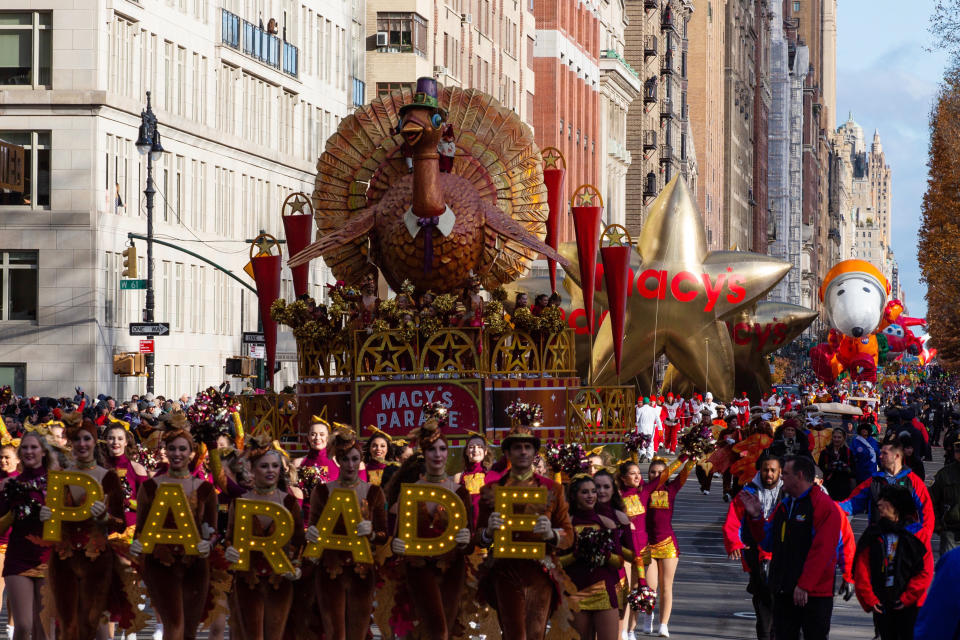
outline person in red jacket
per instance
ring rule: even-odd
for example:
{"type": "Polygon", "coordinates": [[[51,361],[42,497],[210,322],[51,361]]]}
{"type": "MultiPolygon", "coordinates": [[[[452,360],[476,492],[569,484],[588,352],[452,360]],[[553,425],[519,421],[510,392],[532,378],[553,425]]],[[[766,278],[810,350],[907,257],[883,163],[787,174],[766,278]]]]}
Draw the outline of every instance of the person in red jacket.
{"type": "Polygon", "coordinates": [[[766,569],[771,555],[760,548],[759,542],[753,539],[749,527],[745,521],[747,519],[742,497],[748,494],[758,496],[762,509],[762,516],[765,521],[772,517],[775,509],[783,497],[780,458],[764,455],[757,460],[758,473],[731,502],[723,528],[724,545],[729,558],[741,561],[744,571],[750,575],[747,590],[751,594],[756,617],[757,640],[770,640],[773,627],[773,602],[766,578],[766,569]]]}
{"type": "Polygon", "coordinates": [[[754,539],[762,539],[761,548],[771,553],[768,582],[774,601],[774,636],[779,640],[799,640],[801,630],[805,640],[828,640],[832,614],[837,551],[841,538],[841,515],[834,502],[825,492],[814,486],[815,466],[810,458],[787,456],[781,476],[786,497],[778,504],[770,521],[764,519],[760,502],[756,496],[747,493],[741,498],[745,511],[750,517],[750,527],[754,539]]]}
{"type": "Polygon", "coordinates": [[[875,626],[882,640],[912,640],[919,608],[923,605],[933,577],[933,563],[932,552],[921,540],[906,529],[905,522],[916,509],[909,490],[901,486],[889,485],[882,488],[877,503],[877,510],[880,514],[879,520],[866,529],[857,545],[854,570],[856,596],[865,611],[873,614],[875,626]]]}

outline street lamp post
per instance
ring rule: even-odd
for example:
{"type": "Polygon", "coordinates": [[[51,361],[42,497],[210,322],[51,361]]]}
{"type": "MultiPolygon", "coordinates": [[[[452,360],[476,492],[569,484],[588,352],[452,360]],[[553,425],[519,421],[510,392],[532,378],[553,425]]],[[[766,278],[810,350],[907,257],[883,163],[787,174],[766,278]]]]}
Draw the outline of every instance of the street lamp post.
{"type": "MultiPolygon", "coordinates": [[[[146,109],[141,112],[141,123],[136,147],[139,153],[147,157],[147,173],[145,190],[147,215],[147,282],[145,306],[143,317],[143,321],[147,323],[154,323],[154,299],[153,276],[154,272],[153,255],[153,206],[154,196],[156,192],[152,176],[153,162],[159,159],[164,151],[160,141],[160,137],[157,127],[157,120],[151,108],[150,98],[151,92],[147,90],[146,94],[147,102],[146,109]]],[[[146,358],[147,377],[146,392],[152,394],[155,390],[155,362],[153,353],[147,353],[146,358]]],[[[152,340],[154,335],[147,338],[152,340]]]]}

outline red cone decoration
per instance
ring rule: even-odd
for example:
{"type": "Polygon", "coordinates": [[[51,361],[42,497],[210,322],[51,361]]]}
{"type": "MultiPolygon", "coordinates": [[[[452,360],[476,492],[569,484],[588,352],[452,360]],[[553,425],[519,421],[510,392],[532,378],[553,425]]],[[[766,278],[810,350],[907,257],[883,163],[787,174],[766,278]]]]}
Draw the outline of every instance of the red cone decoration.
{"type": "MultiPolygon", "coordinates": [[[[313,226],[313,217],[309,215],[284,215],[282,218],[289,255],[294,256],[310,244],[313,226]]],[[[296,296],[298,297],[307,293],[309,276],[309,262],[292,268],[291,267],[292,280],[296,296]]]]}
{"type": "Polygon", "coordinates": [[[626,313],[626,300],[630,277],[630,258],[633,250],[629,234],[621,225],[610,225],[604,230],[603,237],[613,244],[601,246],[600,250],[605,284],[608,300],[616,368],[618,377],[621,370],[621,363],[626,313]],[[626,244],[622,244],[622,237],[626,235],[626,244]]]}
{"type": "MultiPolygon", "coordinates": [[[[549,147],[541,150],[544,161],[543,175],[544,183],[547,189],[547,199],[549,210],[545,243],[556,251],[559,244],[559,224],[565,204],[563,194],[566,169],[562,153],[554,147],[549,147]]],[[[556,275],[557,265],[555,260],[548,259],[551,291],[556,291],[556,275]]]]}
{"type": "Polygon", "coordinates": [[[272,304],[279,296],[281,280],[281,256],[276,239],[268,234],[261,234],[251,247],[251,254],[260,250],[277,248],[277,255],[251,255],[251,262],[257,290],[259,308],[265,341],[266,357],[266,369],[267,385],[272,388],[277,346],[277,326],[275,321],[271,318],[270,311],[272,304]]]}
{"type": "Polygon", "coordinates": [[[594,334],[594,320],[593,307],[595,287],[597,253],[603,206],[602,198],[594,185],[584,184],[577,188],[571,202],[571,211],[573,216],[584,304],[590,335],[594,334]]]}

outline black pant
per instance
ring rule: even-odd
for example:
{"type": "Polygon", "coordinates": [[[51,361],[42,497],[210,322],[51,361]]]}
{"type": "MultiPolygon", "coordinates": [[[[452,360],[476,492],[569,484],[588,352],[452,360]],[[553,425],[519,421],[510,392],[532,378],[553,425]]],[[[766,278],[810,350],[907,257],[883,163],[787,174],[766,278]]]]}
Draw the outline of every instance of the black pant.
{"type": "Polygon", "coordinates": [[[914,636],[914,631],[918,610],[916,606],[909,606],[899,610],[890,608],[882,614],[874,614],[875,628],[879,630],[880,640],[912,640],[914,636]]]}
{"type": "Polygon", "coordinates": [[[788,594],[777,594],[774,598],[774,633],[776,640],[799,640],[802,629],[804,640],[828,640],[829,634],[833,603],[833,597],[809,597],[807,604],[803,607],[795,606],[793,600],[793,591],[788,594]]]}
{"type": "Polygon", "coordinates": [[[773,597],[760,570],[751,571],[747,591],[752,594],[752,600],[756,616],[756,630],[758,640],[768,640],[772,639],[773,623],[773,597]]]}

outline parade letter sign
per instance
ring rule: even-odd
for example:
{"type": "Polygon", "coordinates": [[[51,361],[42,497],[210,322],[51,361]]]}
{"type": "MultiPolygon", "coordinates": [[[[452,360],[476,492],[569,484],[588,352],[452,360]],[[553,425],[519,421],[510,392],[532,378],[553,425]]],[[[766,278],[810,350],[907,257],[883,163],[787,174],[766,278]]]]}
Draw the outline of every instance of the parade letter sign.
{"type": "Polygon", "coordinates": [[[61,528],[62,522],[79,522],[84,521],[92,517],[90,510],[92,503],[103,500],[103,490],[100,484],[89,474],[78,472],[51,471],[48,475],[47,491],[44,504],[52,511],[52,517],[43,524],[43,540],[60,542],[61,538],[61,528]],[[73,506],[64,506],[65,488],[68,486],[75,486],[83,488],[87,494],[81,505],[73,506]]]}
{"type": "Polygon", "coordinates": [[[144,554],[152,554],[156,544],[168,544],[181,545],[187,555],[199,555],[197,546],[201,538],[189,506],[183,487],[178,483],[161,483],[158,487],[148,515],[141,532],[140,539],[144,554]],[[165,526],[172,517],[173,527],[165,526]]]}
{"type": "Polygon", "coordinates": [[[456,531],[467,527],[467,515],[465,506],[457,494],[444,487],[436,485],[403,483],[401,487],[400,503],[398,509],[398,537],[406,542],[406,555],[417,556],[436,556],[451,550],[457,545],[454,539],[456,531]],[[422,538],[418,536],[418,512],[420,503],[435,503],[447,510],[448,520],[446,530],[436,537],[422,538]]]}
{"type": "Polygon", "coordinates": [[[358,523],[362,520],[359,501],[356,492],[346,489],[333,489],[316,524],[319,531],[319,538],[317,542],[308,544],[303,555],[308,558],[320,557],[326,549],[351,552],[355,563],[373,564],[373,559],[369,539],[355,534],[358,523]],[[334,534],[334,529],[342,519],[345,534],[334,534]]]}
{"type": "Polygon", "coordinates": [[[543,487],[505,487],[499,486],[494,488],[494,511],[500,513],[504,519],[504,526],[494,534],[493,556],[500,558],[531,559],[542,559],[546,553],[546,545],[542,542],[518,542],[513,539],[513,532],[532,531],[538,515],[515,514],[514,509],[517,504],[534,504],[547,505],[547,489],[543,487]]]}
{"type": "Polygon", "coordinates": [[[234,505],[234,525],[232,546],[239,552],[240,558],[233,566],[233,570],[244,571],[250,570],[250,551],[259,551],[270,565],[275,574],[294,573],[294,568],[283,548],[291,539],[294,527],[294,519],[288,510],[275,502],[245,499],[236,499],[234,505]],[[258,536],[253,534],[253,523],[256,516],[263,516],[273,519],[274,529],[273,534],[266,536],[258,536]]]}

